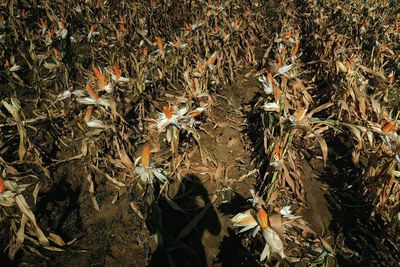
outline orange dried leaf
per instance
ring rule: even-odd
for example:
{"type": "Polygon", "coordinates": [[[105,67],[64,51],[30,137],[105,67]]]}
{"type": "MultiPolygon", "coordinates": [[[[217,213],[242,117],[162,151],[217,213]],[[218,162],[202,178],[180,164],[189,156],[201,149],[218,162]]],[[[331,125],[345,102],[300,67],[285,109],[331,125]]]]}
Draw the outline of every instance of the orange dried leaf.
{"type": "Polygon", "coordinates": [[[217,52],[216,53],[215,51],[209,59],[207,63],[213,65],[214,65],[215,62],[217,57],[217,52]]]}
{"type": "Polygon", "coordinates": [[[190,24],[186,22],[184,22],[184,28],[187,30],[191,30],[192,28],[191,24],[190,24]]]}
{"type": "Polygon", "coordinates": [[[278,53],[278,57],[277,55],[278,58],[277,69],[278,71],[282,66],[282,59],[280,55],[278,53]]]}
{"type": "Polygon", "coordinates": [[[116,64],[113,65],[114,72],[116,76],[116,79],[119,80],[121,76],[121,74],[116,64]]]}
{"type": "Polygon", "coordinates": [[[273,90],[274,89],[274,85],[272,73],[270,72],[268,72],[267,77],[268,80],[270,85],[271,85],[271,89],[273,90]]]}
{"type": "Polygon", "coordinates": [[[99,81],[98,83],[100,88],[105,87],[103,86],[107,85],[107,81],[105,77],[100,71],[98,68],[94,68],[94,73],[96,77],[99,81]]]}
{"type": "Polygon", "coordinates": [[[93,89],[90,84],[87,84],[86,87],[87,90],[92,96],[96,101],[98,101],[99,97],[95,91],[93,89]]]}
{"type": "Polygon", "coordinates": [[[0,175],[0,193],[1,195],[4,191],[4,182],[2,177],[0,175]]]}
{"type": "Polygon", "coordinates": [[[297,43],[296,41],[296,45],[293,49],[291,53],[291,57],[293,57],[297,54],[299,47],[298,41],[297,43]]]}
{"type": "Polygon", "coordinates": [[[274,154],[277,158],[281,158],[281,149],[278,147],[277,147],[274,152],[274,154]]]}
{"type": "Polygon", "coordinates": [[[276,87],[275,94],[275,100],[277,103],[281,95],[281,91],[279,87],[277,89],[276,87]]]}
{"type": "Polygon", "coordinates": [[[164,53],[164,46],[162,41],[160,37],[157,37],[157,44],[159,49],[161,53],[164,53]]]}
{"type": "Polygon", "coordinates": [[[150,165],[150,152],[151,148],[149,144],[146,144],[144,147],[142,154],[142,156],[141,160],[142,166],[147,167],[151,166],[150,165]]]}
{"type": "Polygon", "coordinates": [[[120,24],[119,26],[121,31],[125,33],[127,32],[127,31],[123,24],[120,24]]]}
{"type": "Polygon", "coordinates": [[[195,110],[194,110],[190,112],[189,111],[189,115],[194,118],[198,117],[201,113],[199,111],[195,110]]]}
{"type": "Polygon", "coordinates": [[[389,79],[389,84],[393,84],[395,79],[393,71],[392,73],[390,73],[388,77],[389,79]]]}
{"type": "Polygon", "coordinates": [[[237,19],[235,19],[234,25],[234,29],[237,30],[239,26],[239,20],[237,19]]]}
{"type": "Polygon", "coordinates": [[[167,106],[164,106],[163,109],[164,115],[165,113],[166,118],[169,118],[167,119],[171,118],[172,114],[171,111],[173,110],[171,109],[167,106]]]}
{"type": "Polygon", "coordinates": [[[297,121],[301,120],[304,116],[303,115],[305,114],[306,110],[305,108],[301,108],[300,110],[296,112],[296,121],[297,121]]]}
{"type": "Polygon", "coordinates": [[[88,106],[84,114],[83,118],[85,122],[89,122],[91,117],[91,114],[93,110],[93,106],[91,105],[89,106],[88,106]]]}
{"type": "Polygon", "coordinates": [[[387,122],[382,128],[382,132],[387,133],[389,132],[394,128],[395,124],[394,122],[387,122]]]}

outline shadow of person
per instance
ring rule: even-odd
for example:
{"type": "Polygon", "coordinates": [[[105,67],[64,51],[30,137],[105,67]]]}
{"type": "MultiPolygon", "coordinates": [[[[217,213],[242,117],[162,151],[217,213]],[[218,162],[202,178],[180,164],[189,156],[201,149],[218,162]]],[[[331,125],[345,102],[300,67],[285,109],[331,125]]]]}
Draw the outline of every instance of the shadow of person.
{"type": "MultiPolygon", "coordinates": [[[[255,266],[260,266],[256,258],[251,251],[251,249],[242,244],[242,237],[235,232],[232,228],[228,227],[227,232],[219,246],[219,252],[216,259],[217,266],[224,267],[255,266]]],[[[247,199],[243,198],[240,194],[234,193],[230,201],[222,203],[218,206],[218,211],[223,214],[227,216],[232,217],[238,213],[243,212],[251,208],[252,208],[252,204],[247,199]]]]}
{"type": "Polygon", "coordinates": [[[236,234],[235,231],[228,227],[227,231],[227,235],[225,235],[221,243],[219,248],[220,250],[217,256],[217,260],[218,266],[225,267],[234,267],[245,266],[249,267],[254,266],[261,266],[257,261],[255,256],[251,253],[250,249],[246,247],[242,244],[241,237],[236,234]]]}
{"type": "Polygon", "coordinates": [[[207,260],[204,246],[202,241],[204,232],[207,230],[213,235],[218,235],[221,230],[221,225],[216,212],[208,196],[208,191],[203,185],[199,178],[194,175],[188,175],[182,179],[178,191],[172,199],[164,197],[160,198],[150,209],[147,222],[148,226],[156,235],[157,247],[152,256],[149,266],[183,266],[200,267],[207,266],[207,260]]]}

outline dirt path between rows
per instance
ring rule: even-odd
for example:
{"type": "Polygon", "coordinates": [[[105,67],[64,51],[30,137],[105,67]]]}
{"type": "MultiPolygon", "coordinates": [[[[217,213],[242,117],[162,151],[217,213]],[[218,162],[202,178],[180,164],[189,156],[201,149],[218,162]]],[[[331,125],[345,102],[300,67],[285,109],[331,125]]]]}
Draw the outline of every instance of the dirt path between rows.
{"type": "MultiPolygon", "coordinates": [[[[252,167],[251,150],[244,133],[245,112],[242,105],[251,100],[255,91],[259,90],[258,83],[254,82],[247,82],[243,85],[234,85],[224,88],[221,93],[215,96],[215,104],[211,111],[206,123],[202,127],[200,143],[204,151],[203,159],[197,146],[188,164],[183,169],[187,174],[182,182],[172,184],[170,190],[171,199],[186,211],[185,213],[177,211],[165,202],[159,202],[163,216],[162,220],[166,231],[174,236],[178,236],[181,230],[191,223],[197,221],[196,225],[186,237],[182,239],[183,245],[188,245],[172,253],[172,258],[177,261],[175,266],[184,266],[188,264],[198,266],[225,266],[224,261],[229,260],[221,257],[220,251],[225,249],[222,245],[222,241],[228,234],[231,225],[229,216],[221,209],[221,205],[231,201],[234,196],[238,194],[249,198],[249,190],[254,187],[257,171],[252,167]],[[199,216],[204,209],[205,214],[199,216]],[[193,256],[195,250],[198,257],[193,256]]],[[[153,246],[154,258],[151,262],[150,266],[161,266],[168,258],[165,253],[153,246]]]]}

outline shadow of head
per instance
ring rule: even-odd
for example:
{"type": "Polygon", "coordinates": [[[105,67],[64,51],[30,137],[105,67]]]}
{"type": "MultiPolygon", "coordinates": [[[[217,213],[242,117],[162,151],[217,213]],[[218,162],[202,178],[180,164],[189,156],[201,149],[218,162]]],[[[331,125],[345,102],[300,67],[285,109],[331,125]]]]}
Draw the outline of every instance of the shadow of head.
{"type": "Polygon", "coordinates": [[[153,223],[158,222],[159,225],[152,225],[152,229],[157,233],[159,242],[155,251],[152,256],[150,266],[206,266],[207,261],[204,244],[208,240],[203,240],[204,231],[207,231],[213,235],[218,235],[221,230],[221,225],[217,213],[212,204],[207,190],[197,176],[193,175],[188,175],[182,179],[181,183],[174,188],[171,184],[172,197],[162,197],[156,202],[157,208],[152,210],[158,210],[158,214],[153,214],[154,218],[149,223],[153,223]]]}

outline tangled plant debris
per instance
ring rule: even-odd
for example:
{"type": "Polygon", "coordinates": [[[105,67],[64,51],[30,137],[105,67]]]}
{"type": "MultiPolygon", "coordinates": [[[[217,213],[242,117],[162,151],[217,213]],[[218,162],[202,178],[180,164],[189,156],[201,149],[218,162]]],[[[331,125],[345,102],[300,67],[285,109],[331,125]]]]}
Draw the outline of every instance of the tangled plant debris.
{"type": "Polygon", "coordinates": [[[73,2],[10,0],[0,3],[0,215],[0,240],[2,255],[18,265],[31,265],[41,261],[46,265],[67,266],[97,264],[103,266],[197,266],[354,265],[394,266],[399,262],[400,196],[400,82],[400,9],[398,1],[319,1],[193,1],[189,0],[115,1],[92,0],[73,2]]]}

